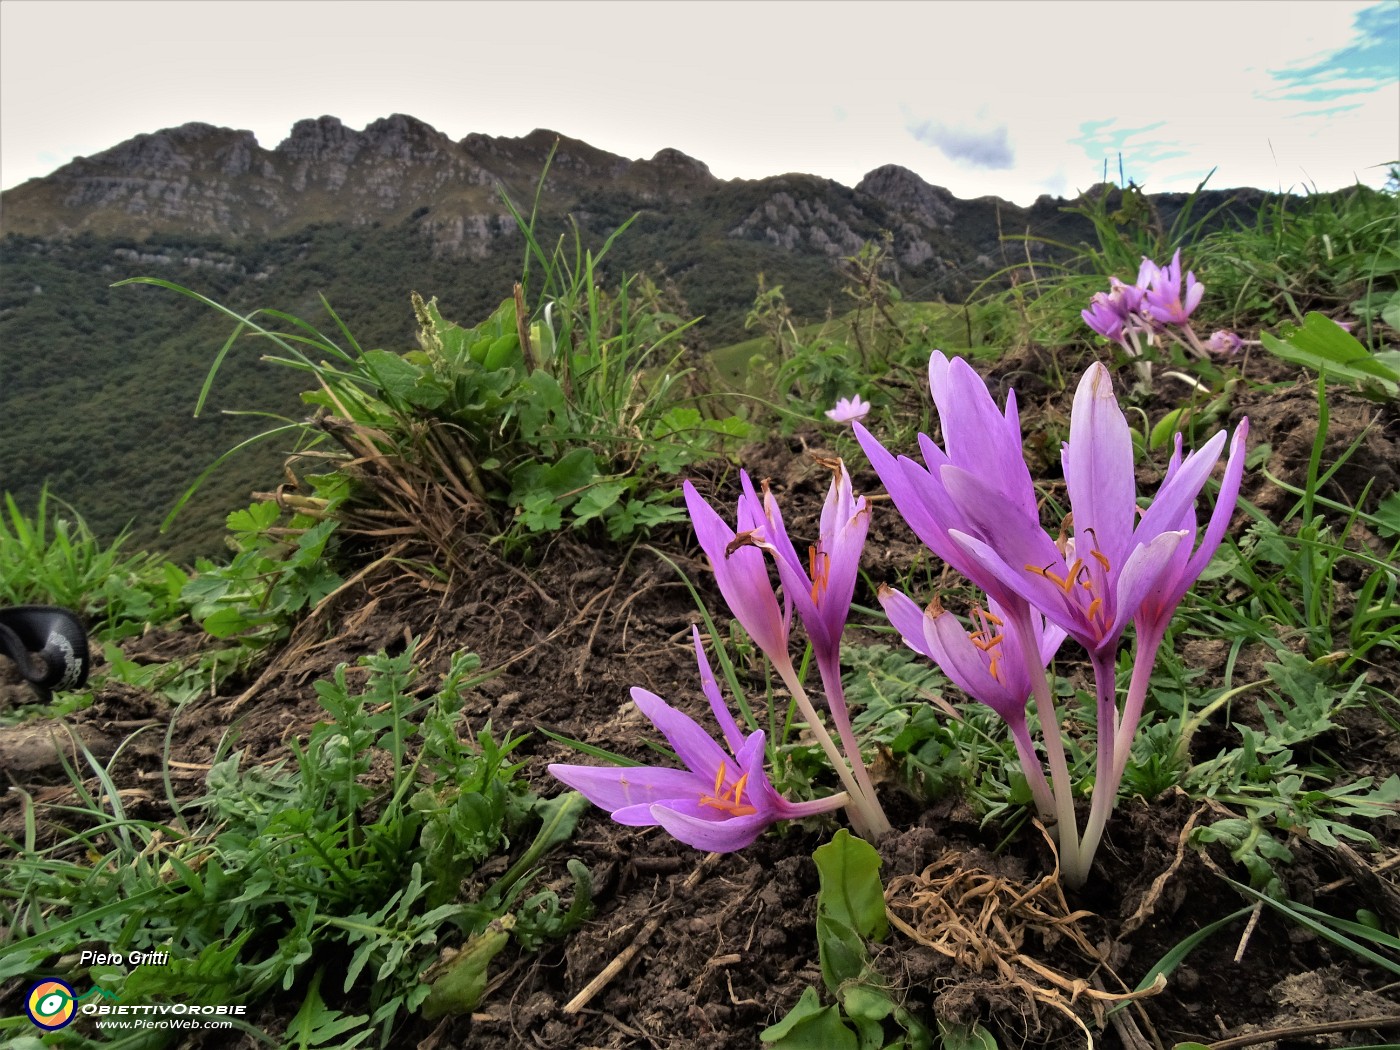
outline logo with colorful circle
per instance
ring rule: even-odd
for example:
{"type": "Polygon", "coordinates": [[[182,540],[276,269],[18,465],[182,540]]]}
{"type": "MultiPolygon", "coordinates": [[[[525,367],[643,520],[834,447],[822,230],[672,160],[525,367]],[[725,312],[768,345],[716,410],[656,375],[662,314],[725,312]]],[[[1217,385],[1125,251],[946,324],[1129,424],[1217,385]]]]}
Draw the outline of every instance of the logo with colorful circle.
{"type": "Polygon", "coordinates": [[[72,987],[62,980],[49,978],[41,981],[32,986],[26,997],[25,1004],[26,1013],[34,1025],[47,1031],[55,1031],[66,1027],[76,1015],[76,996],[72,987]]]}

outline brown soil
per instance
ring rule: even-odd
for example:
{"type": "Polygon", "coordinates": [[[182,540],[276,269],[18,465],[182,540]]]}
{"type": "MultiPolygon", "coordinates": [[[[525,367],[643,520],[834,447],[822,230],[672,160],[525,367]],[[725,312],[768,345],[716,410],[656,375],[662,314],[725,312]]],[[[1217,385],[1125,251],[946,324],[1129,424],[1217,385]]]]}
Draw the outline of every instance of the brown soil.
{"type": "MultiPolygon", "coordinates": [[[[888,800],[898,831],[879,844],[892,913],[904,923],[879,950],[878,965],[911,1010],[926,1019],[980,1020],[1007,1046],[1084,1047],[1086,1025],[1101,1046],[1162,1045],[1343,1021],[1359,1022],[1316,1038],[1284,1033],[1268,1046],[1346,1046],[1397,1038],[1398,1028],[1369,1027],[1359,1019],[1400,1015],[1394,978],[1265,909],[1203,942],[1158,993],[1105,1020],[1095,995],[1123,991],[1186,935],[1245,904],[1220,875],[1242,876],[1225,852],[1186,847],[1185,832],[1209,815],[1180,796],[1121,804],[1087,887],[1065,898],[1046,881],[1054,855],[1030,829],[999,853],[999,828],[980,826],[968,806],[950,798],[923,810],[893,791],[888,800]],[[988,926],[986,901],[999,900],[997,922],[988,926]]],[[[104,760],[138,728],[112,770],[135,815],[159,817],[164,806],[159,776],[168,726],[175,789],[192,796],[227,733],[252,762],[286,757],[288,739],[303,739],[322,714],[311,683],[379,648],[398,651],[417,635],[424,689],[437,683],[454,651],[466,648],[506,672],[480,686],[463,712],[473,731],[489,720],[499,736],[546,728],[617,751],[639,754],[651,728],[627,700],[630,686],[641,685],[699,715],[705,710],[688,637],[699,612],[673,570],[644,543],[628,549],[590,547],[565,534],[550,541],[527,574],[482,557],[475,572],[446,589],[425,587],[415,576],[379,574],[340,596],[256,674],[176,710],[142,691],[112,685],[60,726],[38,721],[0,731],[0,766],[38,800],[59,801],[68,790],[57,755],[73,755],[72,733],[104,760]]],[[[503,1048],[754,1048],[759,1030],[787,1012],[807,985],[821,986],[814,927],[817,874],[811,856],[831,828],[789,827],[737,854],[705,857],[653,829],[623,828],[591,810],[546,877],[565,889],[564,859],[578,857],[592,873],[597,912],[579,933],[533,954],[502,954],[491,993],[474,1017],[406,1024],[391,1046],[503,1048]],[[619,957],[624,962],[585,1004],[566,1005],[619,957]]],[[[1370,823],[1384,853],[1353,858],[1298,842],[1287,878],[1291,897],[1341,916],[1393,907],[1395,871],[1369,880],[1361,874],[1400,854],[1400,817],[1370,823]]],[[[1400,433],[1394,412],[1342,394],[1334,395],[1325,464],[1359,439],[1357,451],[1324,491],[1334,499],[1355,499],[1369,481],[1373,496],[1399,487],[1400,433]]],[[[1315,390],[1291,380],[1250,403],[1251,445],[1272,442],[1268,471],[1291,484],[1301,482],[1316,425],[1315,390]]],[[[768,443],[744,459],[753,475],[771,477],[792,534],[812,535],[825,473],[804,456],[819,440],[811,433],[768,443]]],[[[1400,741],[1388,724],[1359,708],[1321,745],[1359,775],[1387,775],[1400,767],[1400,741]]],[[[921,549],[884,506],[878,511],[864,565],[872,581],[888,580],[921,549]]],[[[1005,362],[991,381],[1013,374],[1027,420],[1052,427],[1064,419],[1072,392],[1036,387],[1036,362],[1005,362]]],[[[652,538],[698,582],[714,615],[724,609],[687,530],[652,538]]],[[[536,732],[521,750],[536,790],[556,792],[543,766],[570,755],[536,732]]],[[[162,660],[208,641],[191,629],[130,643],[129,655],[162,660]]],[[[1227,646],[1195,638],[1191,654],[1204,690],[1221,679],[1227,646]]],[[[1275,514],[1292,502],[1255,473],[1244,495],[1275,514]]],[[[266,1002],[258,1024],[278,1033],[296,1004],[290,997],[266,1002]]],[[[21,809],[14,792],[0,796],[0,832],[14,836],[21,809]]],[[[1199,735],[1198,755],[1226,745],[1233,730],[1219,723],[1199,735]]],[[[729,476],[705,484],[731,506],[737,483],[729,476]]],[[[1374,671],[1395,691],[1400,674],[1391,666],[1374,671]]],[[[857,489],[877,490],[874,476],[857,472],[857,489]]],[[[0,683],[0,706],[20,688],[0,683]]],[[[9,1013],[16,991],[0,995],[9,1013]]]]}

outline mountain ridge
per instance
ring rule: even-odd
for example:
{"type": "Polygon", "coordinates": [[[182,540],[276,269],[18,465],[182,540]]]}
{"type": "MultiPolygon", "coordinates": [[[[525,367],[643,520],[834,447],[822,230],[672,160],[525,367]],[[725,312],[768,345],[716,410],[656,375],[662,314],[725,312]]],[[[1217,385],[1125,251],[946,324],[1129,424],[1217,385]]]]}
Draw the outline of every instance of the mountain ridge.
{"type": "MultiPolygon", "coordinates": [[[[471,133],[456,141],[419,119],[398,112],[355,130],[332,115],[303,119],[272,149],[261,146],[253,132],[194,122],[139,135],[0,194],[0,232],[66,238],[86,232],[143,239],[160,233],[235,239],[283,236],[319,222],[342,222],[354,226],[408,222],[417,224],[439,255],[480,257],[493,249],[492,240],[515,229],[499,193],[529,199],[553,149],[544,198],[546,205],[565,212],[593,198],[626,199],[638,209],[703,203],[711,213],[732,211],[753,186],[774,188],[761,205],[733,214],[726,235],[768,242],[788,251],[804,249],[831,257],[853,253],[874,227],[892,232],[896,258],[914,269],[962,267],[995,247],[999,225],[1015,229],[1054,225],[1065,199],[1043,196],[1028,208],[991,196],[963,200],[906,168],[888,163],[871,170],[853,187],[795,171],[754,180],[716,178],[703,161],[667,147],[648,158],[629,159],[543,127],[518,138],[471,133]],[[804,188],[795,198],[794,179],[804,188]]],[[[1260,200],[1262,190],[1212,191],[1260,200]]]]}

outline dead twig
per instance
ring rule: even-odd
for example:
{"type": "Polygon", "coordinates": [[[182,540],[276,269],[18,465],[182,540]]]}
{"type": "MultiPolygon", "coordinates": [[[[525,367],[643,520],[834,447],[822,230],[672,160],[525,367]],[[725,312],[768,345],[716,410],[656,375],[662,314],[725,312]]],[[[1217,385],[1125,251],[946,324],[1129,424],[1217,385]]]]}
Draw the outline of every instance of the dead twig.
{"type": "MultiPolygon", "coordinates": [[[[668,910],[664,907],[645,923],[631,943],[625,948],[571,1000],[564,1006],[562,1012],[566,1015],[577,1015],[619,973],[626,967],[654,933],[666,916],[668,910]]],[[[694,889],[722,854],[708,853],[684,881],[679,889],[682,894],[694,889]]]]}
{"type": "Polygon", "coordinates": [[[1277,1028],[1232,1037],[1207,1044],[1210,1050],[1231,1050],[1286,1038],[1292,1039],[1315,1036],[1350,1032],[1368,1029],[1383,1031],[1400,1029],[1400,1015],[1393,1014],[1384,1016],[1318,1023],[1277,1028]]]}
{"type": "Polygon", "coordinates": [[[1202,806],[1193,812],[1179,836],[1174,858],[1169,867],[1154,879],[1142,901],[1134,912],[1120,927],[1118,939],[1121,940],[1129,936],[1143,925],[1152,915],[1168,883],[1178,870],[1183,862],[1189,837],[1197,821],[1205,810],[1202,806]]]}

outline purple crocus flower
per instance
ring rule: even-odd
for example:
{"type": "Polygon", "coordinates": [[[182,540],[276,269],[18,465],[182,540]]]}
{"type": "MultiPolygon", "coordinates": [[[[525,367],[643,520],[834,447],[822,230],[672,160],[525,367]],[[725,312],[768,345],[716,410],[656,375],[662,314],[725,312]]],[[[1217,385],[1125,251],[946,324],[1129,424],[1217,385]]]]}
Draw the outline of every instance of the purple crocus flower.
{"type": "Polygon", "coordinates": [[[735,544],[749,542],[773,555],[785,596],[796,607],[811,643],[831,715],[861,795],[866,799],[877,829],[884,820],[878,801],[851,725],[841,680],[840,643],[854,593],[861,558],[871,516],[865,498],[854,496],[851,478],[842,460],[818,460],[833,471],[833,479],[822,509],[817,543],[809,547],[805,565],[788,535],[779,508],[766,482],[762,485],[765,527],[736,539],[735,544]]]}
{"type": "Polygon", "coordinates": [[[859,558],[869,520],[863,500],[855,501],[847,475],[844,491],[836,484],[823,512],[822,543],[812,551],[812,577],[803,576],[796,553],[786,535],[777,506],[766,486],[760,501],[746,472],[740,471],[742,493],[738,509],[738,531],[731,530],[687,480],[683,488],[698,540],[709,559],[728,607],[787,684],[813,732],[847,789],[857,831],[877,836],[889,827],[875,796],[850,727],[843,696],[828,687],[829,706],[847,752],[845,759],[818,719],[792,664],[788,648],[793,601],[801,601],[808,633],[818,651],[824,681],[829,685],[832,672],[839,690],[839,640],[852,597],[859,558]],[[785,583],[781,611],[768,572],[763,549],[773,551],[785,583]]]}
{"type": "Polygon", "coordinates": [[[725,749],[693,719],[648,690],[633,687],[631,695],[638,708],[659,729],[686,767],[682,769],[654,766],[616,767],[552,764],[547,768],[552,775],[610,813],[613,820],[628,826],[660,826],[684,844],[712,852],[730,852],[749,846],[770,824],[838,809],[849,801],[844,793],[817,800],[793,803],[776,793],[763,768],[765,734],[759,730],[744,738],[719,693],[696,631],[695,642],[705,692],[728,745],[725,749]]]}
{"type": "Polygon", "coordinates": [[[1081,311],[1081,315],[1088,326],[1096,332],[1106,338],[1122,343],[1126,315],[1113,300],[1109,293],[1097,292],[1092,296],[1089,308],[1081,311]]]}
{"type": "Polygon", "coordinates": [[[1140,312],[1141,303],[1152,275],[1156,272],[1156,266],[1151,260],[1144,257],[1136,283],[1132,285],[1125,284],[1116,277],[1110,277],[1110,297],[1114,299],[1125,316],[1131,316],[1140,312]]]}
{"type": "Polygon", "coordinates": [[[953,539],[954,531],[981,537],[983,511],[998,518],[998,531],[1004,523],[1022,531],[1040,531],[1036,494],[1023,454],[1020,426],[1014,391],[1008,392],[1005,411],[998,409],[984,381],[966,361],[934,352],[929,363],[930,382],[944,440],[943,448],[921,433],[918,439],[927,469],[907,457],[891,455],[861,424],[854,424],[855,435],[902,517],[927,548],[976,584],[1007,610],[1024,602],[1017,589],[1006,585],[953,539]],[[970,508],[950,492],[950,477],[975,476],[978,480],[978,497],[990,501],[985,508],[970,508]]]}
{"type": "Polygon", "coordinates": [[[969,511],[976,531],[953,533],[954,541],[985,570],[1065,629],[1095,657],[1113,653],[1125,629],[1170,569],[1177,548],[1188,535],[1182,524],[1219,457],[1227,436],[1222,430],[1164,480],[1151,506],[1138,518],[1131,432],[1112,390],[1111,376],[1101,363],[1092,364],[1080,382],[1072,410],[1069,440],[1062,453],[1075,537],[1054,541],[1041,529],[1029,529],[988,503],[992,489],[982,477],[944,472],[950,493],[969,511]]]}
{"type": "MultiPolygon", "coordinates": [[[[1174,526],[1190,538],[1177,546],[1152,588],[1144,597],[1136,613],[1137,650],[1134,671],[1120,728],[1116,775],[1119,779],[1146,695],[1148,676],[1172,616],[1187,592],[1208,565],[1222,541],[1235,509],[1244,471],[1248,422],[1246,418],[1241,420],[1230,440],[1230,449],[1215,504],[1199,544],[1195,544],[1197,521],[1194,500],[1181,509],[1174,526]]],[[[1174,482],[1192,457],[1183,458],[1182,437],[1177,433],[1174,452],[1163,481],[1163,489],[1174,482]]]]}
{"type": "MultiPolygon", "coordinates": [[[[992,709],[1016,731],[1018,725],[1024,733],[1026,718],[1026,703],[1032,692],[1023,638],[993,600],[986,609],[977,608],[971,613],[975,629],[969,632],[935,600],[925,611],[904,593],[883,585],[877,595],[890,621],[910,648],[934,661],[961,691],[992,709]]],[[[1049,663],[1065,638],[1067,633],[1037,614],[1032,616],[1033,634],[1031,641],[1042,668],[1049,663]]]]}
{"type": "Polygon", "coordinates": [[[721,592],[733,614],[759,648],[775,661],[786,660],[791,622],[791,597],[785,598],[783,608],[779,607],[763,553],[751,544],[749,538],[768,524],[763,507],[746,472],[740,471],[743,493],[738,501],[737,518],[738,531],[730,528],[687,479],[683,485],[684,496],[699,543],[709,560],[721,592]]]}
{"type": "Polygon", "coordinates": [[[992,600],[986,610],[975,608],[971,614],[975,629],[969,632],[936,601],[922,612],[914,601],[900,591],[882,585],[877,596],[890,621],[910,648],[932,660],[961,691],[992,709],[1007,725],[1042,818],[1051,818],[1056,810],[1052,795],[1029,733],[1025,707],[1034,687],[1029,671],[1032,658],[1043,669],[1053,658],[1067,634],[1035,612],[1028,618],[1032,634],[1027,642],[1016,618],[1010,617],[992,600]]]}
{"type": "MultiPolygon", "coordinates": [[[[1086,324],[1100,334],[1117,342],[1135,356],[1141,353],[1140,346],[1126,337],[1142,330],[1150,331],[1150,323],[1139,313],[1145,290],[1145,284],[1127,285],[1115,277],[1110,277],[1110,293],[1098,292],[1091,299],[1090,308],[1080,312],[1086,324]]],[[[1144,269],[1140,273],[1140,283],[1150,276],[1148,268],[1155,269],[1151,261],[1144,258],[1144,269]]]]}
{"type": "Polygon", "coordinates": [[[1180,260],[1180,248],[1167,266],[1155,269],[1143,299],[1146,312],[1159,323],[1184,325],[1201,300],[1204,294],[1204,286],[1196,281],[1193,272],[1187,272],[1183,289],[1180,260]]]}
{"type": "Polygon", "coordinates": [[[838,423],[851,422],[862,419],[866,416],[872,407],[870,403],[864,402],[858,394],[850,398],[839,398],[833,408],[823,413],[829,418],[838,423]]]}
{"type": "Polygon", "coordinates": [[[785,594],[795,605],[818,659],[836,659],[858,576],[859,563],[871,519],[865,497],[855,497],[849,473],[841,460],[821,461],[833,471],[833,478],[822,510],[817,543],[809,547],[807,559],[800,558],[786,531],[780,510],[766,482],[762,483],[762,503],[765,525],[736,543],[747,541],[773,554],[785,594]]]}

